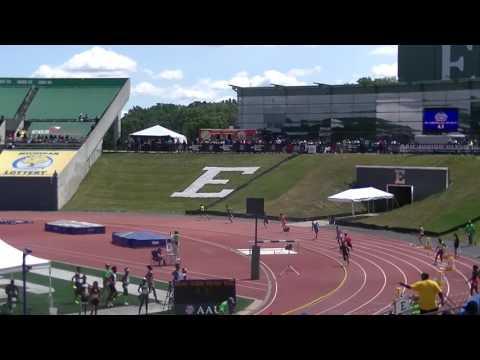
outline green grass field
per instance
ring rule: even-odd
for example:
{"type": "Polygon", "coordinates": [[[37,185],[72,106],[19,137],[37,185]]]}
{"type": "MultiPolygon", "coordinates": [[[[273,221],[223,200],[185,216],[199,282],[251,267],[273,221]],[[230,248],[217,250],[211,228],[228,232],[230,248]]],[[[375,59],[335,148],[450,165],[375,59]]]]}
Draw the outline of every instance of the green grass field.
{"type": "MultiPolygon", "coordinates": [[[[70,281],[52,278],[52,286],[55,290],[53,293],[53,306],[58,309],[58,314],[70,314],[79,312],[80,306],[74,303],[74,298],[72,285],[70,281]]],[[[31,315],[45,315],[49,314],[50,300],[48,294],[37,294],[27,293],[27,313],[31,315]]],[[[32,273],[27,273],[27,282],[49,287],[49,277],[32,273]]],[[[237,297],[237,311],[242,311],[253,302],[253,300],[240,297],[237,297]]],[[[76,266],[53,261],[52,268],[71,271],[75,271],[76,266]]],[[[82,267],[82,272],[88,276],[97,276],[101,277],[103,274],[103,270],[82,267]]],[[[20,292],[20,300],[22,297],[22,273],[14,273],[10,275],[15,280],[20,292]]],[[[138,296],[134,294],[128,296],[128,301],[129,305],[139,306],[138,296]]],[[[157,281],[155,283],[157,289],[167,289],[168,283],[157,281]]],[[[20,302],[14,310],[13,314],[23,314],[23,306],[20,302]]],[[[123,305],[125,299],[123,296],[119,296],[116,301],[115,306],[123,305]]],[[[140,284],[140,278],[132,277],[131,284],[140,284]]],[[[164,311],[156,314],[163,315],[167,315],[172,313],[169,311],[164,311]]],[[[103,300],[98,309],[106,308],[103,300]]],[[[4,291],[4,286],[0,286],[0,291],[4,291]]],[[[3,278],[11,279],[9,275],[3,278]]],[[[2,311],[6,310],[3,306],[2,311]]]]}
{"type": "MultiPolygon", "coordinates": [[[[322,155],[301,155],[286,162],[213,206],[212,210],[224,211],[227,202],[235,212],[245,212],[245,197],[264,197],[267,214],[274,215],[283,212],[293,217],[306,217],[332,215],[351,212],[351,205],[328,202],[327,197],[338,192],[348,189],[355,180],[355,165],[439,166],[449,168],[451,184],[447,192],[432,196],[427,199],[372,218],[359,220],[366,223],[411,228],[416,228],[422,223],[427,231],[442,232],[480,215],[480,194],[477,190],[476,174],[480,173],[480,158],[471,156],[445,155],[418,155],[326,154],[322,155]]],[[[76,210],[140,211],[168,213],[172,212],[181,213],[186,210],[197,209],[203,200],[170,198],[170,193],[183,190],[199,176],[204,166],[262,166],[257,174],[285,159],[287,155],[271,154],[246,155],[238,154],[104,154],[95,165],[75,196],[65,209],[76,210]]],[[[253,176],[230,173],[223,176],[231,179],[227,186],[235,189],[253,176]]],[[[204,187],[203,191],[217,191],[226,185],[204,187]]],[[[212,199],[204,200],[208,204],[213,203],[212,199]]],[[[358,205],[357,210],[363,209],[358,205]]]]}
{"type": "Polygon", "coordinates": [[[225,187],[234,189],[268,168],[286,158],[285,154],[256,155],[252,154],[219,154],[203,155],[187,153],[169,154],[125,154],[114,153],[102,155],[81,185],[79,190],[63,210],[120,211],[175,213],[182,213],[187,209],[198,209],[201,203],[209,203],[211,199],[197,199],[175,198],[169,197],[173,192],[182,191],[196,180],[203,173],[202,168],[206,166],[260,166],[255,175],[243,175],[233,172],[227,174],[229,181],[228,185],[210,185],[201,191],[219,191],[225,187]]]}

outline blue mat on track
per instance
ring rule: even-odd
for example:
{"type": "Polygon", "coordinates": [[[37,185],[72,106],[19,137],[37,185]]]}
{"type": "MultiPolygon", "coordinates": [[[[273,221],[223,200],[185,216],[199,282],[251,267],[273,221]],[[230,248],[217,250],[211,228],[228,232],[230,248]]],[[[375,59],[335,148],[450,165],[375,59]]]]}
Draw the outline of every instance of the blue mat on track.
{"type": "Polygon", "coordinates": [[[166,247],[167,243],[171,241],[170,235],[155,233],[147,231],[143,231],[139,232],[113,232],[112,237],[112,243],[116,245],[127,247],[135,248],[140,247],[166,247]]]}

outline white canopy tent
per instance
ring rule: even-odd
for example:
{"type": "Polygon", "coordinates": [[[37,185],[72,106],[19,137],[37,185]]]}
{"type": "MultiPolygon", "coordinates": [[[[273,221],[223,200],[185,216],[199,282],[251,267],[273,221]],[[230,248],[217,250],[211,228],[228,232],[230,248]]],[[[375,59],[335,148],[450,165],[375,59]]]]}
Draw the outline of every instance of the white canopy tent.
{"type": "MultiPolygon", "coordinates": [[[[0,239],[0,275],[9,274],[17,272],[22,272],[23,262],[23,251],[16,248],[10,245],[4,241],[0,239]]],[[[31,255],[27,255],[25,261],[27,266],[33,269],[40,269],[49,268],[49,295],[51,308],[52,308],[53,300],[51,291],[52,287],[51,276],[51,264],[50,260],[45,259],[36,257],[31,255]]]]}
{"type": "Polygon", "coordinates": [[[383,199],[390,199],[394,198],[394,195],[390,193],[382,191],[373,187],[368,187],[364,188],[350,189],[334,195],[328,197],[328,200],[335,202],[346,203],[352,203],[352,215],[355,216],[355,211],[354,204],[360,202],[366,202],[383,199]]]}
{"type": "Polygon", "coordinates": [[[129,134],[130,136],[149,137],[170,137],[174,139],[177,139],[179,143],[187,143],[187,138],[183,135],[166,128],[159,125],[154,126],[134,133],[129,134]]]}

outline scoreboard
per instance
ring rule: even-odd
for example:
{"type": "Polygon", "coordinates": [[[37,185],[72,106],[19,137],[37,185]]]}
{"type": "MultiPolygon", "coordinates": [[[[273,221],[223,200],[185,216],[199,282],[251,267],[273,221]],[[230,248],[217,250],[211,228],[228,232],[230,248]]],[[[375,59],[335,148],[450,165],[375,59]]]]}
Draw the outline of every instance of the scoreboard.
{"type": "Polygon", "coordinates": [[[176,282],[174,290],[174,306],[176,314],[193,315],[200,315],[215,314],[217,306],[231,297],[236,301],[236,292],[235,279],[194,279],[190,280],[184,280],[176,282]]]}

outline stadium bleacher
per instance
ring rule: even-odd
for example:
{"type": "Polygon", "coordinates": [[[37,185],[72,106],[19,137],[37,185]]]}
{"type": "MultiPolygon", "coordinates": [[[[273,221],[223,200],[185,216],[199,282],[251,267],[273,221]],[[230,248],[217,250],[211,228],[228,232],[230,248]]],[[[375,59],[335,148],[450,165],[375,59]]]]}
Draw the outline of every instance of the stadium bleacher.
{"type": "Polygon", "coordinates": [[[73,87],[59,86],[57,87],[44,87],[40,88],[28,109],[26,116],[28,120],[42,120],[46,121],[59,120],[68,120],[77,119],[81,113],[87,114],[89,119],[93,119],[96,117],[101,117],[103,113],[114,98],[119,90],[119,86],[99,87],[101,86],[83,87],[73,87]]]}
{"type": "Polygon", "coordinates": [[[0,116],[4,116],[5,119],[12,119],[15,115],[17,111],[22,103],[29,89],[28,87],[22,86],[15,87],[9,86],[0,86],[0,116]]]}
{"type": "Polygon", "coordinates": [[[36,121],[31,123],[28,129],[28,133],[30,138],[34,138],[38,135],[39,136],[43,136],[51,134],[73,137],[78,139],[87,137],[92,128],[95,124],[95,122],[81,122],[77,121],[73,122],[72,121],[58,122],[36,121]]]}

